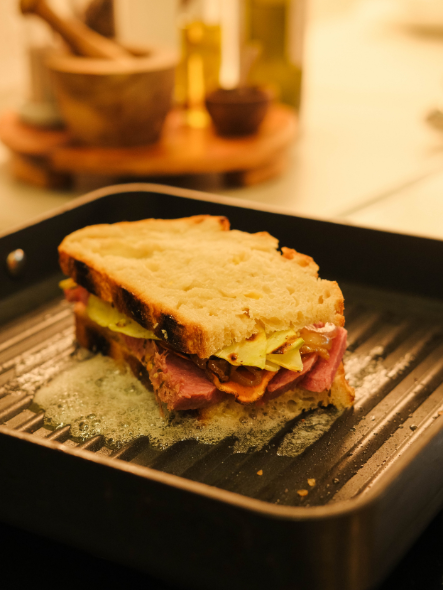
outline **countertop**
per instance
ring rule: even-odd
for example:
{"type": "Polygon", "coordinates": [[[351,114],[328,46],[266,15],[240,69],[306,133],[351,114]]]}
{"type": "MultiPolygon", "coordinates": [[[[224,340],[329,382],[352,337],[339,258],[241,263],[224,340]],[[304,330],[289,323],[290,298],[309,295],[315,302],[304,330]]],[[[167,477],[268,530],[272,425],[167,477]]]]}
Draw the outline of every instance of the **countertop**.
{"type": "MultiPolygon", "coordinates": [[[[289,168],[281,177],[254,187],[214,191],[248,201],[274,205],[295,214],[443,239],[443,134],[425,122],[426,114],[443,98],[443,34],[409,29],[395,18],[394,2],[374,0],[342,1],[342,8],[311,18],[306,44],[304,93],[299,136],[291,151],[289,168]]],[[[40,538],[2,525],[0,529],[0,552],[3,561],[1,577],[6,589],[24,587],[37,580],[42,562],[46,564],[44,578],[49,583],[62,583],[64,587],[151,588],[155,590],[166,590],[167,586],[148,577],[40,538]],[[25,557],[30,567],[23,569],[19,565],[25,557]]],[[[45,213],[50,212],[84,192],[80,186],[73,192],[49,191],[17,183],[10,177],[7,150],[0,145],[0,234],[45,213]]],[[[433,590],[441,587],[443,578],[443,540],[441,514],[435,519],[389,578],[377,590],[408,589],[433,590]]],[[[0,108],[14,106],[19,98],[17,90],[0,95],[0,108]]],[[[85,188],[97,188],[101,183],[86,181],[85,188]]]]}

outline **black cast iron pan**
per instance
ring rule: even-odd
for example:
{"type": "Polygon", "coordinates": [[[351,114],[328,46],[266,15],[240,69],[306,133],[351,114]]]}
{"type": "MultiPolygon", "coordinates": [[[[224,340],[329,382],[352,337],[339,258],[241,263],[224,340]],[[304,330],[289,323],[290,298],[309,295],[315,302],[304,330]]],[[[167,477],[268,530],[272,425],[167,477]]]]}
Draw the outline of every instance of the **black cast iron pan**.
{"type": "Polygon", "coordinates": [[[0,320],[3,324],[0,340],[0,471],[2,475],[0,519],[5,523],[37,533],[147,572],[185,588],[255,588],[343,590],[368,589],[382,579],[443,505],[443,473],[440,467],[443,454],[443,319],[442,288],[435,271],[443,266],[443,242],[309,219],[225,198],[168,187],[138,184],[113,187],[96,192],[31,225],[0,237],[0,320]],[[27,390],[11,389],[11,383],[24,383],[31,373],[73,352],[72,312],[58,294],[57,245],[67,233],[89,224],[154,217],[171,218],[203,213],[228,215],[232,227],[252,232],[266,230],[280,239],[280,243],[310,254],[319,263],[323,277],[339,280],[345,294],[349,335],[348,370],[358,387],[355,409],[345,412],[322,437],[297,456],[286,456],[278,450],[288,431],[299,426],[297,419],[258,453],[235,453],[232,439],[212,447],[188,440],[158,452],[145,438],[117,451],[107,448],[100,436],[81,443],[71,439],[69,425],[55,432],[45,431],[44,414],[32,412],[32,395],[27,390]],[[317,482],[306,498],[297,493],[309,476],[317,482]]]}

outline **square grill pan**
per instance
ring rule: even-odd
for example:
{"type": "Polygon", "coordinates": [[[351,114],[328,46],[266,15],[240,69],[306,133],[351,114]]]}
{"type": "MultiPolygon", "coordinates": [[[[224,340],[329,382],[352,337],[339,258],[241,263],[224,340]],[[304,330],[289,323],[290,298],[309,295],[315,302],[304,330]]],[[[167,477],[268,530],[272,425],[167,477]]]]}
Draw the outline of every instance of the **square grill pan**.
{"type": "Polygon", "coordinates": [[[12,277],[6,265],[0,267],[0,497],[0,520],[149,573],[183,588],[231,589],[367,590],[383,579],[443,505],[443,317],[442,286],[437,269],[443,268],[443,242],[297,217],[235,200],[158,185],[136,184],[102,189],[78,200],[49,217],[0,237],[0,260],[20,248],[26,253],[26,264],[12,277]],[[347,373],[357,386],[356,406],[340,416],[323,436],[298,456],[282,456],[278,449],[287,434],[298,428],[303,417],[293,420],[260,451],[244,454],[235,452],[232,438],[213,446],[185,440],[161,451],[152,447],[146,437],[116,451],[106,447],[101,436],[79,443],[70,438],[69,425],[52,432],[44,427],[44,414],[31,411],[33,376],[56,367],[75,350],[72,308],[59,296],[57,246],[65,235],[85,225],[151,217],[172,218],[204,213],[227,215],[233,227],[251,232],[267,230],[284,244],[310,254],[319,263],[322,277],[338,280],[344,291],[349,344],[346,360],[347,373]],[[296,492],[307,487],[307,477],[317,481],[306,497],[296,492]]]}

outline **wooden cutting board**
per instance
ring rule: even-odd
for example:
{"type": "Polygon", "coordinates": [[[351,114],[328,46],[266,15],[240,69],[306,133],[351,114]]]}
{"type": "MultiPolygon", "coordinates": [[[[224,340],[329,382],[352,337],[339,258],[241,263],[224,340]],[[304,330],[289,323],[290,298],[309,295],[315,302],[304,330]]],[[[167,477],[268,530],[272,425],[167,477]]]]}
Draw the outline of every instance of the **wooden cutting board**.
{"type": "Polygon", "coordinates": [[[145,178],[149,177],[219,173],[235,179],[239,185],[249,185],[264,181],[281,173],[285,167],[288,149],[297,134],[297,117],[293,110],[283,105],[275,104],[270,109],[258,132],[250,136],[234,138],[224,138],[216,135],[212,125],[200,130],[187,126],[182,110],[172,110],[167,117],[160,141],[152,145],[127,148],[107,148],[75,145],[71,140],[68,131],[41,129],[24,124],[14,112],[5,113],[0,119],[0,139],[13,153],[13,173],[22,179],[42,185],[47,176],[47,186],[59,186],[61,180],[83,173],[111,176],[117,179],[123,177],[145,178]],[[37,173],[33,182],[32,171],[37,173]]]}

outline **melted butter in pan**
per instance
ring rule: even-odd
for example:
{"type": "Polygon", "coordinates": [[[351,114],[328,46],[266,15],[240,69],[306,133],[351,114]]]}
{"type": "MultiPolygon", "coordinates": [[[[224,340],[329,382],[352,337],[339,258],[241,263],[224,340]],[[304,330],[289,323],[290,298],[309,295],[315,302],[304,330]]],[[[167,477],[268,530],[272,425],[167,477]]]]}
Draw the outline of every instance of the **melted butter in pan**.
{"type": "MultiPolygon", "coordinates": [[[[236,437],[235,451],[245,453],[263,448],[287,423],[302,412],[300,404],[286,394],[260,407],[243,406],[235,402],[231,398],[206,412],[207,420],[199,420],[193,412],[171,414],[167,420],[162,417],[153,392],[146,389],[133,375],[130,370],[109,358],[98,355],[81,361],[73,360],[72,365],[38,390],[34,400],[36,405],[45,410],[45,426],[52,429],[70,424],[72,438],[82,442],[94,436],[104,435],[106,447],[118,448],[140,437],[148,436],[153,447],[164,448],[182,440],[194,439],[206,444],[215,444],[229,436],[236,437]]],[[[290,444],[287,436],[278,451],[279,455],[294,456],[299,454],[328,430],[340,413],[335,408],[315,410],[315,428],[312,419],[297,423],[290,444]]]]}

